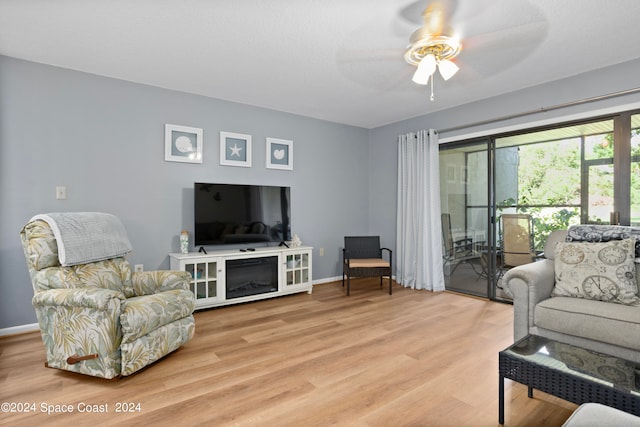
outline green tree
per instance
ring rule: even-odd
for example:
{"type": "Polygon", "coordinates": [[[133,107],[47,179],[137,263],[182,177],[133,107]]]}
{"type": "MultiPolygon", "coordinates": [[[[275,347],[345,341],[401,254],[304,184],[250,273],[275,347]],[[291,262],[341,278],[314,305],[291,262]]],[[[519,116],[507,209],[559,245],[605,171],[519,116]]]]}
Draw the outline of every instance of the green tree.
{"type": "Polygon", "coordinates": [[[520,159],[518,177],[518,205],[557,205],[576,204],[580,199],[580,148],[578,139],[560,141],[520,146],[520,159]]]}
{"type": "Polygon", "coordinates": [[[535,249],[542,250],[547,237],[551,230],[567,228],[571,223],[578,223],[579,213],[578,208],[566,208],[556,209],[542,207],[546,206],[579,204],[581,191],[580,182],[580,140],[574,139],[519,146],[518,187],[518,200],[508,199],[499,204],[499,209],[510,206],[516,206],[516,210],[520,213],[527,213],[532,214],[535,249]]]}
{"type": "MultiPolygon", "coordinates": [[[[518,185],[518,198],[505,200],[497,204],[499,213],[507,207],[515,207],[518,212],[531,214],[534,219],[534,239],[536,243],[536,249],[541,250],[550,231],[567,227],[578,222],[580,218],[579,208],[569,207],[558,209],[540,207],[535,205],[551,206],[576,205],[581,203],[581,138],[571,138],[564,140],[544,142],[519,146],[518,185]]],[[[592,198],[601,198],[605,202],[613,200],[613,190],[612,163],[589,168],[589,191],[592,198]]],[[[633,129],[631,153],[632,158],[631,171],[631,198],[632,212],[640,212],[640,129],[633,129]]],[[[614,151],[614,142],[613,133],[585,136],[585,159],[613,159],[614,151]]],[[[632,222],[640,222],[640,218],[634,218],[632,222]]]]}

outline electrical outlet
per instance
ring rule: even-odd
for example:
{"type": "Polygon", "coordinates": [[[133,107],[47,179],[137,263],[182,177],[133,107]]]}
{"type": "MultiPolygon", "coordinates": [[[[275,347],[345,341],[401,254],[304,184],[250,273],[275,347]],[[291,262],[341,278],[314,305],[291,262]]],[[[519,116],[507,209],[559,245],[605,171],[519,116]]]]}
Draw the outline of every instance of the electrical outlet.
{"type": "Polygon", "coordinates": [[[319,256],[322,256],[320,257],[324,256],[325,251],[324,248],[320,247],[322,248],[319,248],[319,256]]]}
{"type": "Polygon", "coordinates": [[[137,272],[142,272],[144,271],[143,264],[136,264],[134,267],[134,271],[137,272]]]}

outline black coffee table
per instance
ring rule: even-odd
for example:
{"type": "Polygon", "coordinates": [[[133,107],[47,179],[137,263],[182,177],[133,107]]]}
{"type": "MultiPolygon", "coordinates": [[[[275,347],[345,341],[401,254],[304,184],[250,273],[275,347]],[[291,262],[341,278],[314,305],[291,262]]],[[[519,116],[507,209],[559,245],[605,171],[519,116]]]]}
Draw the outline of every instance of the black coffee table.
{"type": "Polygon", "coordinates": [[[533,388],[577,404],[589,402],[599,403],[616,408],[635,415],[640,415],[640,364],[545,338],[529,335],[499,353],[499,423],[504,425],[504,382],[506,378],[528,386],[528,396],[533,398],[533,388]]]}

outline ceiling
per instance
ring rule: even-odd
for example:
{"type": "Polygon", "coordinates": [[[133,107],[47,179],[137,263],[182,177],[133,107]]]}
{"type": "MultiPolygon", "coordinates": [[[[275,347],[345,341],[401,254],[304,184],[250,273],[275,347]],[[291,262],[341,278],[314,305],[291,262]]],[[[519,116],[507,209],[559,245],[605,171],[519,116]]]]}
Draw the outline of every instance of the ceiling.
{"type": "Polygon", "coordinates": [[[421,13],[428,1],[392,0],[11,0],[0,0],[0,54],[75,70],[367,128],[379,126],[547,82],[640,57],[639,0],[442,0],[451,12],[449,24],[461,37],[464,49],[455,60],[461,70],[447,82],[435,76],[435,101],[429,101],[429,87],[415,85],[410,79],[415,68],[405,63],[402,56],[411,34],[421,25],[421,13]]]}

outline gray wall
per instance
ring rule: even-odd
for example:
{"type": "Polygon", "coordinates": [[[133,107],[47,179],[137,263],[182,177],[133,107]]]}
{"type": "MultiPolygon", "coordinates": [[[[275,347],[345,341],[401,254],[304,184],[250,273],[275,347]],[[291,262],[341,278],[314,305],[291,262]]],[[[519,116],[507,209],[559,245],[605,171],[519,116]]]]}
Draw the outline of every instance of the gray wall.
{"type": "MultiPolygon", "coordinates": [[[[456,127],[530,111],[536,110],[575,101],[640,87],[640,60],[634,60],[606,68],[538,86],[445,110],[424,115],[371,130],[369,147],[370,165],[369,229],[373,233],[380,234],[383,241],[387,241],[395,249],[396,217],[397,136],[401,134],[432,128],[439,130],[456,127]]],[[[640,93],[615,98],[532,115],[482,126],[472,127],[457,131],[440,133],[440,139],[453,139],[457,136],[484,133],[511,126],[525,128],[536,122],[559,122],[575,115],[589,116],[600,110],[620,110],[631,104],[640,109],[640,93]]],[[[425,104],[428,108],[429,101],[425,99],[425,104]]],[[[431,237],[440,240],[440,235],[431,237]]]]}
{"type": "MultiPolygon", "coordinates": [[[[391,124],[371,131],[268,110],[81,73],[0,56],[0,261],[0,329],[36,322],[30,301],[32,292],[18,235],[19,230],[30,217],[39,212],[92,210],[112,212],[122,218],[133,242],[132,264],[143,263],[146,269],[168,268],[168,252],[178,251],[178,233],[183,229],[192,230],[192,182],[262,183],[292,186],[293,232],[299,234],[304,243],[314,246],[314,281],[339,276],[340,249],[344,234],[380,233],[383,245],[395,248],[396,213],[397,135],[428,128],[443,129],[637,87],[640,73],[640,59],[563,80],[391,124]],[[202,165],[164,162],[164,123],[204,128],[204,160],[202,165]],[[253,168],[222,167],[218,162],[218,134],[221,130],[253,135],[253,168]],[[294,171],[265,170],[265,137],[294,140],[294,171]],[[66,185],[69,199],[55,200],[55,186],[66,185]],[[320,258],[318,248],[325,248],[325,256],[320,258]]],[[[563,117],[640,102],[638,94],[439,135],[442,139],[514,125],[521,126],[540,120],[558,121],[563,117]]]]}
{"type": "Polygon", "coordinates": [[[128,257],[132,264],[143,263],[146,270],[169,268],[168,253],[179,251],[178,236],[182,229],[193,231],[193,182],[198,181],[292,186],[292,231],[300,236],[303,243],[314,246],[314,281],[339,276],[340,248],[345,234],[367,232],[369,210],[368,193],[369,167],[362,159],[368,148],[368,130],[249,106],[131,83],[0,56],[0,253],[0,329],[37,322],[31,304],[32,291],[19,238],[19,230],[34,214],[55,211],[104,211],[118,215],[124,222],[135,251],[128,257]],[[202,164],[164,162],[164,127],[165,123],[204,128],[204,156],[202,164]],[[219,166],[219,131],[250,134],[253,138],[253,168],[219,166]],[[294,171],[265,169],[265,137],[293,140],[294,171]],[[55,186],[67,186],[67,200],[55,200],[55,186]],[[320,247],[325,248],[325,256],[319,257],[320,247]]]}

